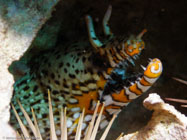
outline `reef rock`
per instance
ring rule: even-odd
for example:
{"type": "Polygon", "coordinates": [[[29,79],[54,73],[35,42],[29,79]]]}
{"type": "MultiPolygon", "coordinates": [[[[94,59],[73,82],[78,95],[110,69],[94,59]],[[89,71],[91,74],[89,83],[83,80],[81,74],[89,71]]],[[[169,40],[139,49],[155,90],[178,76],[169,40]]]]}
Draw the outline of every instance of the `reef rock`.
{"type": "Polygon", "coordinates": [[[0,3],[0,139],[4,139],[8,136],[13,138],[15,136],[14,132],[8,124],[9,119],[10,115],[9,111],[10,107],[9,105],[12,94],[14,81],[13,76],[9,73],[8,68],[12,62],[19,59],[30,46],[38,31],[50,16],[54,6],[56,5],[59,0],[47,0],[29,1],[25,0],[19,1],[16,0],[12,1],[7,1],[1,0],[0,3]]]}
{"type": "Polygon", "coordinates": [[[155,94],[150,94],[148,98],[145,99],[143,104],[147,109],[152,110],[154,111],[151,119],[145,127],[138,131],[134,133],[126,135],[120,138],[120,140],[187,140],[187,117],[179,112],[172,106],[168,104],[164,103],[164,102],[160,97],[159,95],[155,94]]]}

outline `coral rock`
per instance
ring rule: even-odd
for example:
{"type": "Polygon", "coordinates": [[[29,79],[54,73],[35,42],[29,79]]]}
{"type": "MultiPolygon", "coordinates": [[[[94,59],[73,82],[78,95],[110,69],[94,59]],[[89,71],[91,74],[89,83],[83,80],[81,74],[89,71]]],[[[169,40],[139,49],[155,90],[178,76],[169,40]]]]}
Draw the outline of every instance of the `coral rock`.
{"type": "Polygon", "coordinates": [[[144,105],[147,109],[152,110],[154,110],[153,114],[151,119],[145,127],[138,131],[134,133],[126,135],[120,138],[120,140],[186,140],[187,138],[187,117],[179,112],[172,106],[168,104],[164,103],[164,102],[160,97],[159,95],[155,94],[150,94],[149,97],[144,100],[144,105]]]}
{"type": "Polygon", "coordinates": [[[59,0],[46,0],[30,1],[29,4],[27,0],[17,1],[18,0],[12,1],[7,1],[1,0],[0,3],[0,139],[6,139],[6,136],[11,136],[11,139],[15,139],[15,135],[8,123],[10,117],[9,108],[10,110],[9,102],[10,104],[10,99],[12,95],[13,88],[12,86],[14,82],[13,76],[9,73],[8,68],[13,61],[18,60],[29,47],[36,35],[38,31],[45,22],[50,16],[54,6],[59,0]]]}

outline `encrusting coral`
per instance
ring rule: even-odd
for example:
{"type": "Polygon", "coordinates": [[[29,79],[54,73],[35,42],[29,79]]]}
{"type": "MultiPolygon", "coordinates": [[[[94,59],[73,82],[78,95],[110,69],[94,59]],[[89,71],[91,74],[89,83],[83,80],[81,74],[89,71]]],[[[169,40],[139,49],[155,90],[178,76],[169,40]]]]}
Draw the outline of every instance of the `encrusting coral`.
{"type": "Polygon", "coordinates": [[[120,138],[120,140],[186,140],[187,138],[187,117],[179,112],[172,106],[168,104],[164,103],[164,102],[160,97],[159,95],[155,94],[150,94],[148,98],[145,99],[143,104],[147,109],[152,110],[154,111],[151,119],[145,127],[134,133],[126,135],[120,138]]]}
{"type": "Polygon", "coordinates": [[[11,1],[1,0],[0,3],[0,139],[6,138],[8,136],[14,139],[15,133],[11,128],[8,123],[10,117],[9,108],[10,110],[9,102],[10,104],[10,99],[12,95],[14,81],[13,76],[9,73],[8,68],[12,62],[18,60],[29,47],[30,46],[38,31],[41,27],[47,20],[50,16],[53,9],[59,0],[45,0],[29,1],[29,5],[27,0],[16,1],[11,1]],[[39,5],[41,9],[37,9],[39,5]]]}

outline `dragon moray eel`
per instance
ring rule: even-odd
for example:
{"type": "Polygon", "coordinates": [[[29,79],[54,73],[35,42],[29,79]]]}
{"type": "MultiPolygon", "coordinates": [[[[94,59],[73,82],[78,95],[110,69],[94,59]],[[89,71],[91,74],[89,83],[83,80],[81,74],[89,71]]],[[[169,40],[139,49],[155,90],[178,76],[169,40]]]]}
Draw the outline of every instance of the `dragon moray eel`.
{"type": "MultiPolygon", "coordinates": [[[[150,59],[148,66],[143,68],[143,73],[134,74],[128,74],[127,69],[135,66],[134,60],[136,60],[145,46],[141,38],[146,31],[144,30],[136,37],[132,37],[128,39],[114,37],[108,25],[108,23],[111,13],[112,8],[110,5],[103,19],[103,25],[104,33],[108,39],[102,43],[95,34],[91,16],[86,16],[86,21],[88,30],[89,40],[91,44],[84,45],[76,44],[62,48],[58,48],[48,52],[38,58],[39,61],[30,69],[32,70],[15,83],[14,93],[12,101],[21,118],[24,119],[17,102],[18,99],[31,117],[31,107],[34,108],[41,133],[45,139],[49,139],[49,129],[48,102],[48,97],[47,90],[51,90],[51,95],[54,114],[55,125],[57,131],[57,135],[60,135],[60,115],[59,111],[62,106],[67,106],[67,123],[69,139],[72,139],[75,132],[75,128],[77,124],[79,115],[85,107],[85,116],[82,128],[84,134],[85,133],[89,122],[91,120],[96,104],[98,100],[105,102],[105,106],[100,127],[100,129],[104,128],[108,123],[112,115],[120,112],[122,108],[126,106],[131,101],[149,89],[162,73],[162,63],[158,58],[150,59]]],[[[11,115],[11,122],[16,128],[17,123],[14,115],[11,115]]],[[[24,123],[27,124],[25,119],[24,123]]]]}

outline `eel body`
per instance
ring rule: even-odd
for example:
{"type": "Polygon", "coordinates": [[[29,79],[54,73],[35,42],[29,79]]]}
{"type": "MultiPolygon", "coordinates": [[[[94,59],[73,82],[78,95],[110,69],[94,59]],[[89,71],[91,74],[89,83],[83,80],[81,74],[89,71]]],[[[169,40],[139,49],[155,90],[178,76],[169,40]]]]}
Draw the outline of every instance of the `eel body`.
{"type": "MultiPolygon", "coordinates": [[[[54,115],[54,119],[57,131],[57,135],[60,135],[60,111],[61,107],[67,107],[67,124],[69,137],[71,140],[76,129],[79,116],[84,107],[85,109],[85,115],[84,122],[82,127],[83,133],[86,132],[88,124],[92,117],[97,101],[105,102],[105,106],[100,127],[100,129],[104,128],[109,122],[113,114],[118,114],[124,106],[148,90],[160,76],[162,72],[162,64],[160,60],[156,58],[149,60],[149,64],[145,67],[142,66],[144,72],[132,73],[128,73],[129,66],[130,68],[137,67],[135,63],[145,46],[144,42],[141,38],[146,31],[144,29],[138,36],[127,39],[115,37],[108,26],[108,21],[110,17],[112,8],[110,5],[103,20],[103,26],[104,32],[107,38],[105,42],[101,42],[95,34],[91,16],[86,16],[86,20],[90,44],[82,44],[78,43],[65,47],[52,50],[39,57],[38,62],[33,65],[30,72],[15,83],[14,95],[13,96],[12,101],[21,118],[25,118],[24,117],[17,103],[18,99],[29,115],[31,116],[31,106],[36,113],[36,115],[40,130],[44,138],[49,138],[49,126],[48,97],[47,90],[50,90],[51,94],[54,115]]],[[[16,125],[17,123],[13,114],[11,117],[11,124],[16,125]]],[[[27,124],[25,119],[23,123],[27,124]]]]}

